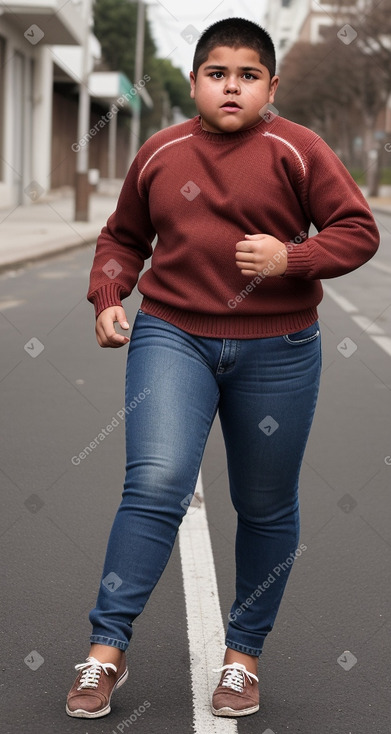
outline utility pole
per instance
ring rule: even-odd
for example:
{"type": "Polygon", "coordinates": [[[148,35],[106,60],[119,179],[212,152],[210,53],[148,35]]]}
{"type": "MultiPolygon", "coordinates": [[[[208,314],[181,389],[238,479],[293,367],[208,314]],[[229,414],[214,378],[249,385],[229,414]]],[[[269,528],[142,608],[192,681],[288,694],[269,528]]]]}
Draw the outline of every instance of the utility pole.
{"type": "Polygon", "coordinates": [[[90,35],[91,13],[92,0],[83,0],[84,28],[84,36],[82,50],[82,71],[79,89],[78,122],[78,131],[79,149],[77,153],[76,166],[75,195],[75,221],[89,221],[89,192],[88,169],[89,162],[88,149],[89,144],[86,135],[89,129],[90,113],[89,77],[90,65],[90,35]]]}
{"type": "MultiPolygon", "coordinates": [[[[137,27],[135,62],[135,67],[134,72],[135,78],[132,83],[137,83],[142,79],[143,75],[144,49],[145,23],[145,8],[143,0],[138,0],[137,27]]],[[[138,99],[139,104],[136,104],[132,112],[130,143],[130,163],[133,161],[140,146],[140,128],[141,106],[141,98],[138,99]]]]}

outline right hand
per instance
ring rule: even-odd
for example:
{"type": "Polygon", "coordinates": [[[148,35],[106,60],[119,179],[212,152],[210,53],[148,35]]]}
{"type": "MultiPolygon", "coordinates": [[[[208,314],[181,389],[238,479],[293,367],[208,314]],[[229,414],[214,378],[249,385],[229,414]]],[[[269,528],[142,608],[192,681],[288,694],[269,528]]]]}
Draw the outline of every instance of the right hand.
{"type": "Polygon", "coordinates": [[[129,324],[127,320],[125,312],[122,306],[113,306],[103,310],[99,315],[96,321],[95,331],[97,340],[100,346],[104,348],[109,347],[115,348],[122,347],[130,341],[129,337],[119,334],[115,331],[114,324],[118,322],[122,329],[129,329],[129,324]]]}

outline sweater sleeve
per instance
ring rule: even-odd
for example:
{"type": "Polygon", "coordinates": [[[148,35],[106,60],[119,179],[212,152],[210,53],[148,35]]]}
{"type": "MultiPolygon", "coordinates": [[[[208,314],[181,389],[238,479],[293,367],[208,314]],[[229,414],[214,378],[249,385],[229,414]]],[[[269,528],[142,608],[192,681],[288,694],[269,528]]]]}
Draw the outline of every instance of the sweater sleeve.
{"type": "Polygon", "coordinates": [[[317,138],[307,154],[308,169],[304,178],[303,188],[304,194],[303,203],[310,219],[319,232],[298,244],[286,243],[288,251],[288,266],[284,277],[298,277],[306,279],[333,278],[351,272],[365,263],[375,254],[379,244],[379,233],[369,206],[360,190],[340,160],[321,138],[317,138]]]}
{"type": "Polygon", "coordinates": [[[152,243],[155,233],[150,216],[147,196],[140,194],[138,188],[139,156],[132,164],[123,185],[118,201],[116,209],[107,221],[98,238],[94,259],[90,275],[90,281],[87,297],[90,302],[94,304],[96,317],[106,308],[117,305],[121,305],[121,300],[130,295],[137,282],[139,274],[143,267],[144,261],[152,255],[152,243]]]}

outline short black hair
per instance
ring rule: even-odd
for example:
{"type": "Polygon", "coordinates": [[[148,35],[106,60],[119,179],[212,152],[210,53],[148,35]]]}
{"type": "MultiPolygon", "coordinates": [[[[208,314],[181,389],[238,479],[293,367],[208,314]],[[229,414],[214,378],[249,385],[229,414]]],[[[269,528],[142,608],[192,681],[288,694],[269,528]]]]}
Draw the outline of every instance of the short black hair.
{"type": "Polygon", "coordinates": [[[207,59],[211,51],[218,46],[225,46],[233,48],[247,47],[256,51],[259,55],[261,63],[268,69],[271,78],[275,75],[276,69],[276,60],[274,44],[268,32],[258,24],[243,18],[233,17],[217,21],[206,29],[199,38],[195,51],[193,62],[193,72],[196,77],[199,68],[207,59]]]}

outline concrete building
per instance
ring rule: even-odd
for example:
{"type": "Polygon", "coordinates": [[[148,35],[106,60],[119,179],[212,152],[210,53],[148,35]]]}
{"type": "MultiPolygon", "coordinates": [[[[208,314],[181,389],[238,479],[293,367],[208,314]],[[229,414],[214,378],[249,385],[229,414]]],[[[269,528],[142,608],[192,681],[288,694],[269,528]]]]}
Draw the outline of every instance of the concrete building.
{"type": "Polygon", "coordinates": [[[82,76],[82,52],[84,40],[88,36],[90,82],[90,123],[85,135],[89,143],[89,167],[103,177],[124,177],[129,161],[128,156],[130,137],[128,122],[135,105],[145,104],[150,107],[153,103],[145,87],[135,90],[129,80],[119,72],[93,72],[94,65],[100,58],[100,45],[90,30],[90,23],[84,10],[90,6],[87,0],[8,0],[3,4],[0,0],[0,209],[30,203],[52,188],[74,185],[77,150],[79,143],[78,119],[79,87],[82,76]],[[115,102],[120,96],[123,102],[113,114],[115,102]]]}
{"type": "Polygon", "coordinates": [[[281,63],[283,57],[299,37],[303,23],[308,14],[311,0],[269,0],[267,4],[264,23],[265,27],[270,34],[276,48],[277,64],[281,63]]]}
{"type": "MultiPolygon", "coordinates": [[[[123,73],[114,71],[94,71],[91,63],[88,85],[90,97],[90,117],[88,129],[84,130],[81,141],[78,129],[79,81],[81,77],[82,59],[82,49],[77,47],[52,46],[52,56],[54,65],[53,78],[53,105],[51,145],[51,188],[74,185],[77,153],[88,141],[89,153],[89,168],[92,174],[101,178],[124,178],[128,169],[130,152],[130,128],[129,121],[135,108],[142,104],[151,107],[153,103],[145,87],[132,85],[130,81],[123,73]]],[[[96,39],[91,36],[91,62],[97,60],[100,49],[96,39]]]]}
{"type": "Polygon", "coordinates": [[[73,1],[64,4],[61,0],[42,0],[38,2],[11,0],[0,7],[0,201],[3,208],[27,202],[37,196],[39,191],[50,187],[51,169],[51,145],[52,121],[53,57],[51,51],[51,44],[72,45],[81,45],[86,29],[78,5],[73,1]]]}

